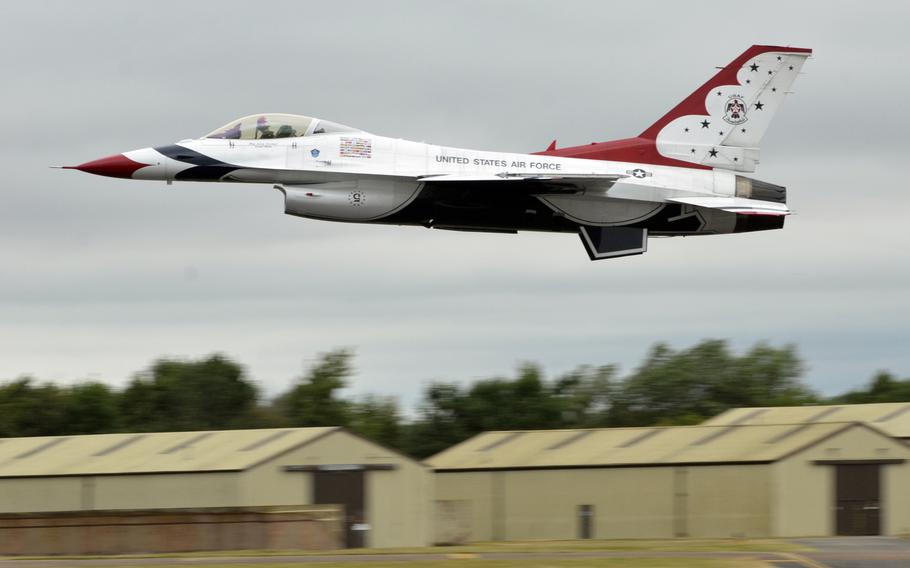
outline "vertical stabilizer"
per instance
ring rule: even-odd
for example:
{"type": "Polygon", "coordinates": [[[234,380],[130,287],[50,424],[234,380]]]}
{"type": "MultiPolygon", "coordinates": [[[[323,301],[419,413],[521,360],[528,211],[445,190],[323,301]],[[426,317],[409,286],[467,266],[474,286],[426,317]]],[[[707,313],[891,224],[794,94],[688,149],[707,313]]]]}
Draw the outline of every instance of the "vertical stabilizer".
{"type": "Polygon", "coordinates": [[[773,117],[810,54],[810,49],[756,45],[747,50],[641,134],[640,138],[654,140],[659,154],[664,157],[702,165],[744,171],[753,171],[758,162],[760,142],[773,117]]]}

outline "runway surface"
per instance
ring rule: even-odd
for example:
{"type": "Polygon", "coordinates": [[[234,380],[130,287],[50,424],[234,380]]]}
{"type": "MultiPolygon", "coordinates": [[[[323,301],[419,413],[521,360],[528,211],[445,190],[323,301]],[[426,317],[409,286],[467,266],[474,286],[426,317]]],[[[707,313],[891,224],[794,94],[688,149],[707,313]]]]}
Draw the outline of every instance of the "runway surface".
{"type": "Polygon", "coordinates": [[[801,539],[794,542],[816,549],[815,552],[801,554],[829,568],[910,568],[910,541],[904,539],[888,537],[842,537],[836,538],[801,539]]]}
{"type": "Polygon", "coordinates": [[[784,554],[760,552],[688,552],[612,551],[585,551],[581,552],[538,552],[450,554],[361,554],[335,555],[279,556],[192,557],[112,558],[43,560],[0,560],[0,567],[55,568],[86,566],[173,566],[227,564],[274,564],[347,563],[351,564],[381,562],[406,564],[410,562],[442,561],[455,559],[510,560],[590,559],[605,558],[760,558],[764,560],[783,560],[784,554]]]}
{"type": "Polygon", "coordinates": [[[0,559],[0,568],[44,568],[136,566],[172,566],[232,564],[308,564],[329,562],[350,564],[383,562],[401,564],[459,559],[506,560],[593,559],[604,558],[750,558],[761,559],[773,567],[786,568],[910,568],[910,541],[888,537],[844,537],[838,538],[800,539],[793,542],[812,548],[811,552],[792,553],[732,551],[728,552],[616,551],[528,552],[494,552],[463,554],[338,554],[295,556],[284,555],[272,556],[202,556],[125,558],[121,557],[75,559],[43,559],[29,560],[8,558],[0,559]]]}

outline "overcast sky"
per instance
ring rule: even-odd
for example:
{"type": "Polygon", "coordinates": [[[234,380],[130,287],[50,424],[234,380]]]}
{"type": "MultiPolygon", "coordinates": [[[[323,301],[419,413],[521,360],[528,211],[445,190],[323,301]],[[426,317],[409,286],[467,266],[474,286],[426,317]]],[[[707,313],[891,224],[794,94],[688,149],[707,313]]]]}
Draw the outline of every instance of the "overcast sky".
{"type": "Polygon", "coordinates": [[[797,344],[808,365],[810,385],[827,394],[862,384],[879,368],[910,376],[910,282],[907,183],[910,3],[902,2],[430,2],[4,2],[0,8],[2,200],[0,204],[0,380],[26,374],[63,383],[93,378],[119,386],[158,356],[199,357],[219,350],[241,361],[269,395],[281,391],[319,352],[346,345],[356,349],[358,373],[349,392],[394,395],[409,408],[430,379],[464,381],[511,372],[520,360],[537,361],[552,375],[582,364],[620,363],[628,372],[657,340],[683,349],[705,338],[729,338],[738,350],[760,341],[797,344]],[[239,116],[259,112],[296,112],[356,126],[372,133],[462,147],[523,152],[543,149],[555,137],[562,146],[636,135],[753,42],[792,45],[816,50],[764,139],[757,178],[786,186],[794,214],[781,232],[651,240],[646,255],[591,263],[575,234],[481,235],[402,227],[339,224],[285,217],[281,195],[268,186],[130,181],[46,168],[201,135],[239,116]]]}

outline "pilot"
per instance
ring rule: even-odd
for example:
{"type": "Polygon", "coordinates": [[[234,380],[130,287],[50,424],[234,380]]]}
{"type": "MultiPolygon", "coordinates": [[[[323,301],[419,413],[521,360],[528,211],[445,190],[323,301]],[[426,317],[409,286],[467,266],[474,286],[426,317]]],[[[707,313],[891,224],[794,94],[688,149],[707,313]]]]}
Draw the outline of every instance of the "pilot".
{"type": "Polygon", "coordinates": [[[262,116],[257,119],[256,133],[257,131],[257,138],[264,139],[269,139],[275,137],[275,133],[271,131],[271,128],[266,117],[262,116]]]}
{"type": "Polygon", "coordinates": [[[296,136],[296,132],[290,125],[284,124],[279,127],[275,135],[276,138],[283,138],[292,137],[296,136]]]}

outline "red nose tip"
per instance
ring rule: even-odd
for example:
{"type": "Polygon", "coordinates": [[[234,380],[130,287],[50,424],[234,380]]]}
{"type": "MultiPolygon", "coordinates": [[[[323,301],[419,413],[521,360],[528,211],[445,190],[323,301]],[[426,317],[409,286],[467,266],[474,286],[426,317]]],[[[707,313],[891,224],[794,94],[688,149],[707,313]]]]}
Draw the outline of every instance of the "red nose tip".
{"type": "Polygon", "coordinates": [[[83,172],[105,176],[123,178],[130,178],[134,172],[148,165],[134,161],[121,154],[117,154],[111,156],[88,162],[82,164],[77,166],[69,166],[68,169],[75,169],[83,172]]]}

